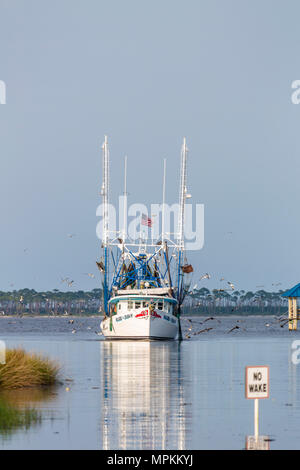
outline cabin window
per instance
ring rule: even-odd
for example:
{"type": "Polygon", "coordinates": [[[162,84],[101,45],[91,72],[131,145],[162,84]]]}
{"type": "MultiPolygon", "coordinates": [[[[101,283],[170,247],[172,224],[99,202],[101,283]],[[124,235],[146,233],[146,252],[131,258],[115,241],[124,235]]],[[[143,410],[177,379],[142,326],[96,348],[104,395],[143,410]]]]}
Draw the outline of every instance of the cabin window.
{"type": "Polygon", "coordinates": [[[135,309],[137,309],[141,308],[141,302],[140,301],[136,301],[135,304],[135,309]]]}
{"type": "Polygon", "coordinates": [[[133,301],[128,301],[128,308],[127,306],[128,310],[132,310],[133,308],[133,301]]]}
{"type": "Polygon", "coordinates": [[[122,308],[121,303],[119,303],[119,310],[123,309],[122,308]]]}
{"type": "Polygon", "coordinates": [[[164,302],[160,301],[158,303],[158,310],[163,310],[163,303],[164,302]]]}
{"type": "Polygon", "coordinates": [[[144,301],[142,302],[143,308],[146,308],[148,306],[148,302],[146,301],[144,301]]]}

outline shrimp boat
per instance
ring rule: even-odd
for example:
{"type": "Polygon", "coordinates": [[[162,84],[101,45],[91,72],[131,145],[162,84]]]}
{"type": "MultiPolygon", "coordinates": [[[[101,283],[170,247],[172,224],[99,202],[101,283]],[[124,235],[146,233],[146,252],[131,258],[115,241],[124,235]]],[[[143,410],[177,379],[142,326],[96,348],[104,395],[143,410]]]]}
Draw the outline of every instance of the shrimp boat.
{"type": "MultiPolygon", "coordinates": [[[[186,140],[184,139],[181,154],[181,167],[178,216],[178,233],[165,233],[165,196],[166,160],[164,160],[163,187],[163,198],[161,218],[162,222],[162,233],[155,239],[142,232],[136,241],[127,235],[127,193],[126,186],[127,164],[127,157],[125,157],[123,208],[124,213],[123,226],[118,232],[111,231],[109,225],[109,154],[107,136],[102,147],[103,157],[103,182],[101,192],[103,198],[102,211],[102,240],[103,256],[96,263],[103,276],[103,308],[104,318],[100,325],[102,332],[106,339],[113,340],[121,339],[138,340],[167,340],[182,339],[180,319],[181,307],[189,285],[185,277],[194,270],[187,262],[184,247],[184,215],[185,201],[189,196],[186,189],[186,175],[187,153],[186,140]]],[[[147,227],[147,232],[152,226],[152,219],[143,214],[140,226],[147,227]]]]}

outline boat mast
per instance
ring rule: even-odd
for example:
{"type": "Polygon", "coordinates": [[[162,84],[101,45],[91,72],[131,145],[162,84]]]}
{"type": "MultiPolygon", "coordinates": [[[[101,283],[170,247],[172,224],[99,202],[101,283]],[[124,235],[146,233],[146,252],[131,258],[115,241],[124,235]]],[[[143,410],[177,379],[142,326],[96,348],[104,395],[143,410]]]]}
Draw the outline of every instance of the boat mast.
{"type": "Polygon", "coordinates": [[[163,199],[162,206],[162,237],[161,235],[162,240],[162,244],[164,252],[164,256],[167,269],[168,277],[168,283],[170,291],[170,292],[174,292],[172,290],[172,285],[170,269],[170,264],[168,252],[168,247],[167,242],[165,238],[165,200],[166,178],[166,159],[164,159],[163,162],[163,190],[162,201],[163,199]]]}
{"type": "Polygon", "coordinates": [[[178,248],[178,261],[177,284],[178,315],[178,338],[181,342],[182,338],[182,331],[180,318],[181,312],[181,306],[184,297],[183,292],[183,273],[181,268],[184,255],[184,223],[185,203],[187,192],[186,188],[187,166],[187,156],[188,150],[186,144],[186,139],[184,136],[183,143],[181,154],[181,165],[180,180],[179,203],[178,230],[178,236],[177,240],[178,248]]]}
{"type": "Polygon", "coordinates": [[[162,198],[163,196],[162,205],[162,244],[164,244],[165,236],[165,195],[166,177],[166,159],[164,159],[163,162],[163,193],[162,198]]]}
{"type": "Polygon", "coordinates": [[[182,149],[181,154],[181,164],[180,181],[179,204],[178,230],[178,238],[177,240],[180,251],[184,252],[184,222],[185,202],[187,190],[186,189],[187,167],[187,156],[188,150],[186,144],[186,138],[184,137],[182,149]]]}
{"type": "Polygon", "coordinates": [[[107,135],[106,137],[102,146],[103,172],[102,196],[103,198],[103,236],[104,258],[104,277],[103,288],[104,310],[107,315],[108,313],[108,270],[109,266],[108,257],[109,226],[109,155],[107,135]]]}
{"type": "Polygon", "coordinates": [[[184,255],[184,225],[185,203],[187,192],[186,186],[187,170],[187,158],[188,150],[186,144],[186,138],[184,137],[181,153],[181,165],[180,180],[179,203],[178,228],[178,236],[177,240],[178,248],[178,263],[177,286],[177,293],[179,304],[181,304],[182,300],[183,277],[183,273],[181,269],[182,264],[184,255]]]}
{"type": "Polygon", "coordinates": [[[124,206],[123,207],[123,245],[125,241],[127,236],[127,195],[128,197],[127,190],[127,156],[125,156],[124,163],[124,185],[123,202],[124,206]]]}

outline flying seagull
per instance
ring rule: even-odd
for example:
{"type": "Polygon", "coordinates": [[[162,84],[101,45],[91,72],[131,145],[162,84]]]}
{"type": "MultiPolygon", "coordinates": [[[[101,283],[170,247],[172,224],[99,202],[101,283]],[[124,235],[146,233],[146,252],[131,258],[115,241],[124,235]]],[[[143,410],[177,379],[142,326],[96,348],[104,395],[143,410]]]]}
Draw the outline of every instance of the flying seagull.
{"type": "Polygon", "coordinates": [[[207,273],[203,275],[200,277],[200,280],[206,279],[210,279],[211,275],[210,277],[210,274],[207,273]]]}
{"type": "MultiPolygon", "coordinates": [[[[208,317],[210,318],[206,318],[203,322],[203,323],[210,320],[215,320],[215,318],[213,317],[208,317]]],[[[219,320],[218,319],[218,321],[219,321],[219,320]]]]}
{"type": "Polygon", "coordinates": [[[240,329],[240,326],[237,325],[235,326],[226,333],[229,333],[235,330],[236,329],[240,329]]]}
{"type": "Polygon", "coordinates": [[[207,332],[213,329],[212,327],[208,328],[207,328],[199,331],[193,334],[196,335],[200,334],[206,332],[207,332]]]}

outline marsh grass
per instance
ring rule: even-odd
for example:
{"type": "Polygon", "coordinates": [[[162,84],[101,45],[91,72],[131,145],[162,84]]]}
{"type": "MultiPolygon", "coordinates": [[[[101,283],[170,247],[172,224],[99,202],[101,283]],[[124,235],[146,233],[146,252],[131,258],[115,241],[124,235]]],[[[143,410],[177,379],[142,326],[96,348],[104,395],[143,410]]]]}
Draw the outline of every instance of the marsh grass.
{"type": "Polygon", "coordinates": [[[14,430],[22,428],[23,429],[28,429],[31,425],[40,423],[41,419],[40,413],[34,409],[30,408],[20,409],[12,405],[2,398],[0,398],[0,434],[4,435],[8,435],[14,430]]]}
{"type": "Polygon", "coordinates": [[[0,364],[0,390],[11,389],[16,389],[30,387],[50,386],[56,384],[59,370],[59,367],[57,363],[49,359],[34,353],[29,353],[20,348],[15,349],[10,349],[6,351],[6,360],[5,364],[0,364]]]}

